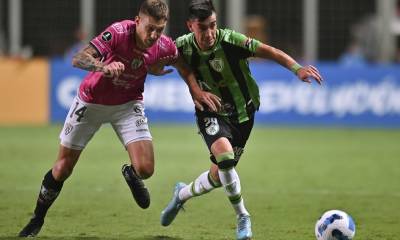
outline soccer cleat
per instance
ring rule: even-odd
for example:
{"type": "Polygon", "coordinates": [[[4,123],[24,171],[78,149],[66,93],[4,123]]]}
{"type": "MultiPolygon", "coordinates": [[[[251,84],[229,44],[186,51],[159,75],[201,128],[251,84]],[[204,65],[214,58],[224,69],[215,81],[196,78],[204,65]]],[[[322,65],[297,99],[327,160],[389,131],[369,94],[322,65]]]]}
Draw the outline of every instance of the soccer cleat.
{"type": "Polygon", "coordinates": [[[237,233],[237,240],[246,240],[251,239],[252,235],[251,226],[251,222],[250,217],[249,215],[241,214],[238,217],[238,221],[237,230],[236,235],[237,233]]]}
{"type": "Polygon", "coordinates": [[[129,187],[136,202],[141,208],[145,209],[149,207],[150,203],[150,195],[146,187],[143,182],[136,174],[131,166],[127,164],[124,164],[121,170],[124,177],[129,187]]]}
{"type": "Polygon", "coordinates": [[[183,209],[183,204],[186,202],[179,199],[179,191],[186,186],[186,184],[181,182],[179,182],[175,185],[172,199],[165,209],[162,211],[161,216],[161,224],[162,226],[166,226],[170,225],[177,215],[180,210],[183,209]]]}
{"type": "Polygon", "coordinates": [[[18,235],[18,237],[35,237],[40,231],[44,223],[44,219],[42,218],[38,218],[34,216],[35,217],[32,217],[28,224],[24,227],[18,235]]]}

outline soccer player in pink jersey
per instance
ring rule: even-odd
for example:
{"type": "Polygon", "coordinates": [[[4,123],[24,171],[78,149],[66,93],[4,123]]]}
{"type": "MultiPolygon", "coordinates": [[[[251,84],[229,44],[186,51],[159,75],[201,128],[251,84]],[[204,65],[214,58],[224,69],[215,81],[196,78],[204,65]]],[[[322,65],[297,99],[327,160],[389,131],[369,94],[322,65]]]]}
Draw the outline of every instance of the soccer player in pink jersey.
{"type": "Polygon", "coordinates": [[[161,0],[145,0],[142,4],[138,15],[134,21],[127,20],[115,23],[110,26],[103,32],[92,40],[87,46],[73,57],[73,66],[89,71],[80,86],[78,92],[66,118],[63,129],[60,134],[61,140],[58,157],[52,169],[45,174],[39,194],[33,216],[19,234],[20,237],[32,237],[37,235],[43,225],[47,211],[59,194],[64,182],[71,174],[84,148],[103,123],[110,123],[127,150],[131,163],[123,165],[122,172],[136,202],[142,208],[148,208],[150,204],[150,198],[149,193],[142,180],[152,176],[154,169],[154,157],[152,140],[144,110],[143,95],[145,78],[148,72],[158,75],[168,74],[172,70],[165,70],[162,66],[171,64],[177,68],[180,74],[188,85],[197,108],[202,109],[204,105],[216,111],[220,107],[219,98],[213,94],[202,91],[196,82],[195,76],[187,66],[182,58],[178,56],[178,52],[172,40],[162,34],[168,18],[168,6],[161,0]]]}

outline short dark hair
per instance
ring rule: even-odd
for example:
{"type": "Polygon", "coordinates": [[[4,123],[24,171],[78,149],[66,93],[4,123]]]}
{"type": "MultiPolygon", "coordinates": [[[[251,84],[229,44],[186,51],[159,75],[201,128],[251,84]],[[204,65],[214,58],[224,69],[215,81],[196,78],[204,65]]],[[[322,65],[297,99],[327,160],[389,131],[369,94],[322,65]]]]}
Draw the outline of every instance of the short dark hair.
{"type": "Polygon", "coordinates": [[[213,14],[215,11],[214,4],[213,6],[212,0],[191,0],[189,4],[189,19],[191,20],[198,19],[199,21],[203,21],[213,14]]]}
{"type": "Polygon", "coordinates": [[[139,12],[152,17],[158,21],[161,20],[168,20],[169,10],[167,5],[164,1],[160,0],[146,0],[141,4],[139,12]]]}

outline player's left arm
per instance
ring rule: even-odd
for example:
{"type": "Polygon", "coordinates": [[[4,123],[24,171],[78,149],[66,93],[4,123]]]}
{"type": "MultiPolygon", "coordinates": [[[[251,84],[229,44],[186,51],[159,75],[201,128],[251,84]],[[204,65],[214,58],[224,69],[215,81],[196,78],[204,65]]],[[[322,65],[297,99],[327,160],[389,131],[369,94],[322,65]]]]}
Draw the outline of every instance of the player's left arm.
{"type": "Polygon", "coordinates": [[[256,49],[255,54],[256,57],[272,60],[276,62],[295,73],[298,78],[304,82],[311,83],[311,78],[315,80],[318,84],[322,84],[323,79],[319,72],[317,68],[311,65],[306,66],[302,66],[298,63],[291,57],[283,51],[263,43],[260,43],[256,49]]]}
{"type": "Polygon", "coordinates": [[[207,105],[211,111],[217,112],[221,107],[221,102],[220,104],[221,99],[217,96],[211,93],[202,90],[198,84],[195,76],[191,68],[186,62],[180,54],[176,61],[173,65],[178,71],[180,75],[184,80],[188,86],[195,105],[200,111],[204,110],[203,104],[207,105]]]}

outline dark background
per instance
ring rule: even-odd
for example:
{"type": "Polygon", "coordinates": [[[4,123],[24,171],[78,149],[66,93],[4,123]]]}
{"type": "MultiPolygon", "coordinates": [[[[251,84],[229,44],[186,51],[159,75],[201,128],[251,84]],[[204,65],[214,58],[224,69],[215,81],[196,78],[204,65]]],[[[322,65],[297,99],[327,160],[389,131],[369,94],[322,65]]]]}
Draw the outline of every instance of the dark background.
{"type": "MultiPolygon", "coordinates": [[[[80,19],[80,0],[23,0],[23,45],[32,47],[34,56],[53,56],[62,55],[66,49],[74,43],[74,31],[79,27],[80,19]]],[[[336,60],[345,50],[350,40],[351,26],[359,21],[364,17],[375,12],[375,0],[325,0],[319,2],[319,29],[318,33],[319,55],[319,60],[336,60]]],[[[267,43],[281,49],[297,57],[302,53],[303,38],[302,34],[303,28],[303,0],[252,0],[247,2],[247,15],[258,15],[263,17],[266,21],[265,31],[268,37],[267,43]]],[[[123,19],[133,19],[138,11],[141,1],[127,0],[96,0],[96,34],[100,32],[111,23],[123,19]]],[[[187,15],[187,0],[170,0],[170,14],[169,35],[173,38],[188,32],[185,23],[187,15]]],[[[0,0],[2,10],[0,16],[7,41],[8,23],[8,1],[0,0]]],[[[220,0],[220,6],[219,27],[225,27],[226,21],[226,4],[229,4],[229,0],[220,0]]]]}

